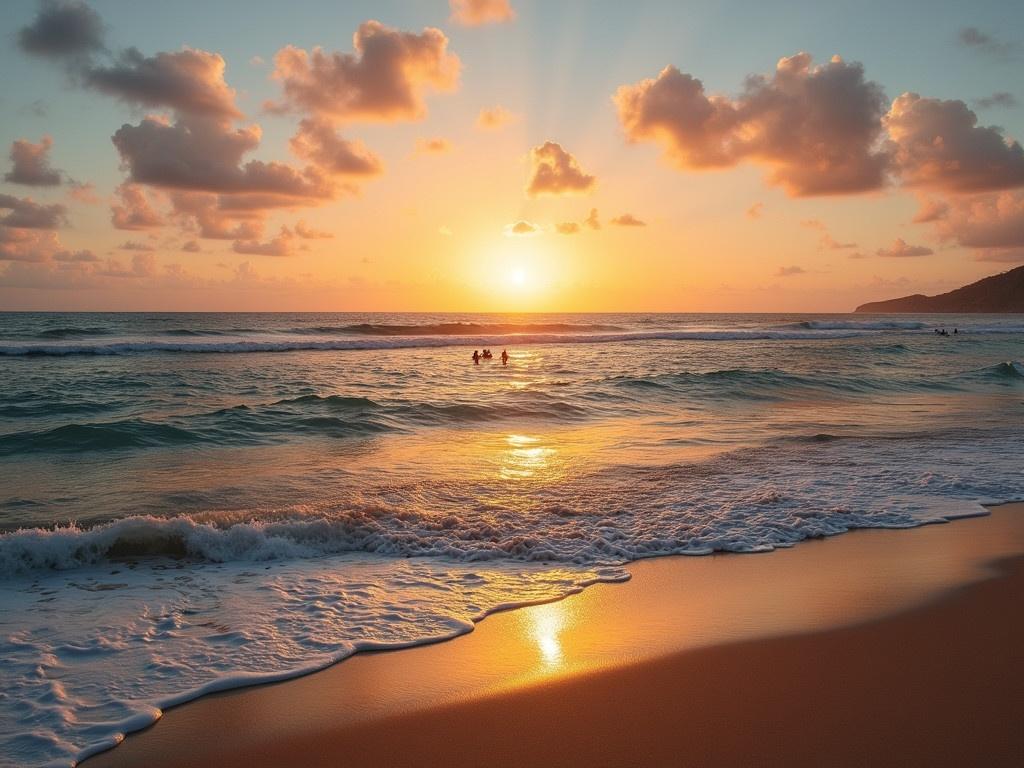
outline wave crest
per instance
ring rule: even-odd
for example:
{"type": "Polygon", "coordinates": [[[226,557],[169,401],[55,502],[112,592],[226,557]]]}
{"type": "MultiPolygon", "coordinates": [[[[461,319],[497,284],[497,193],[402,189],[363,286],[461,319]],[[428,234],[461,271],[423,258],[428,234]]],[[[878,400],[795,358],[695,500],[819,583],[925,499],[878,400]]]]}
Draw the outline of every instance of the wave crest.
{"type": "Polygon", "coordinates": [[[462,347],[494,347],[537,344],[556,344],[560,345],[657,341],[730,341],[813,340],[825,338],[846,338],[860,335],[863,331],[749,330],[688,330],[571,334],[546,333],[520,334],[370,337],[282,339],[279,335],[207,341],[174,341],[155,339],[53,344],[24,343],[0,345],[0,356],[124,355],[155,353],[245,353],[307,351],[328,351],[462,347]]]}

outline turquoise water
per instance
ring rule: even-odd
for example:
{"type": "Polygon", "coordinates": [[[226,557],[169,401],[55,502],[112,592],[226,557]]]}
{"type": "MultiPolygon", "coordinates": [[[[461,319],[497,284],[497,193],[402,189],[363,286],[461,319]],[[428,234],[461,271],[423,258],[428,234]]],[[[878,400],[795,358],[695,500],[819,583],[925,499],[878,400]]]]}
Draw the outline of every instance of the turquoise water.
{"type": "Polygon", "coordinates": [[[67,763],[154,719],[161,708],[207,690],[297,674],[343,658],[358,648],[407,644],[457,634],[498,606],[557,597],[594,581],[624,578],[623,564],[643,556],[765,550],[864,526],[907,527],[982,512],[977,503],[1024,498],[1024,316],[589,315],[0,314],[0,638],[6,665],[0,669],[0,764],[67,763]],[[475,366],[469,355],[485,346],[512,355],[506,368],[496,359],[475,366]],[[937,326],[961,332],[938,337],[937,326]]]}

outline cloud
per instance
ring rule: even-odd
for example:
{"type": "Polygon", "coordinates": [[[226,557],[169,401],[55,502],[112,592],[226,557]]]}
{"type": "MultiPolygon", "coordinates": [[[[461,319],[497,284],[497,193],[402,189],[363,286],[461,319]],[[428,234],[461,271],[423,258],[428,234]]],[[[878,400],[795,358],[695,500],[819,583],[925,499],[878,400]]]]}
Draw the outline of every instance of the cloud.
{"type": "Polygon", "coordinates": [[[669,65],[655,78],[620,87],[614,97],[621,125],[630,142],[652,141],[662,146],[668,158],[681,169],[728,168],[746,160],[769,166],[768,182],[784,187],[791,196],[806,196],[855,193],[876,190],[885,184],[888,157],[881,145],[883,136],[881,121],[886,105],[881,86],[865,80],[862,65],[837,58],[815,67],[809,54],[801,53],[780,60],[773,75],[749,75],[738,98],[706,94],[701,81],[669,65]]]}
{"type": "Polygon", "coordinates": [[[62,251],[54,254],[53,260],[57,262],[70,263],[95,263],[101,260],[95,253],[87,249],[77,251],[62,251]]]}
{"type": "Polygon", "coordinates": [[[824,232],[819,239],[819,248],[827,250],[839,250],[852,249],[857,247],[857,242],[841,242],[834,239],[828,232],[824,232]]]}
{"type": "MultiPolygon", "coordinates": [[[[169,189],[214,192],[238,195],[258,195],[250,204],[263,208],[298,204],[302,198],[329,199],[334,193],[327,180],[310,168],[301,171],[282,163],[251,160],[242,165],[242,157],[258,147],[261,134],[258,125],[235,129],[219,121],[203,118],[182,119],[172,125],[150,116],[136,126],[125,124],[114,135],[112,139],[133,182],[169,189]]],[[[246,200],[227,201],[238,206],[248,205],[246,200]]]]}
{"type": "Polygon", "coordinates": [[[922,223],[933,222],[944,218],[949,208],[948,203],[938,200],[928,198],[921,201],[921,205],[919,209],[912,219],[913,223],[922,223]]]}
{"type": "Polygon", "coordinates": [[[0,227],[0,261],[11,261],[40,262],[49,260],[57,252],[61,250],[61,245],[55,231],[0,227]]]}
{"type": "Polygon", "coordinates": [[[512,224],[507,225],[504,229],[506,236],[532,236],[540,234],[541,230],[539,226],[530,222],[524,220],[520,220],[512,224]]]}
{"type": "MultiPolygon", "coordinates": [[[[346,141],[335,134],[330,121],[317,114],[306,115],[292,141],[292,149],[310,163],[301,168],[282,162],[245,159],[259,147],[262,133],[258,125],[237,127],[234,122],[242,116],[235,102],[236,92],[224,81],[225,61],[219,54],[190,48],[147,56],[131,47],[100,63],[98,57],[84,56],[70,64],[73,84],[97,90],[136,106],[165,108],[171,116],[149,115],[136,125],[126,123],[111,136],[130,183],[174,194],[172,221],[201,236],[255,242],[262,229],[262,220],[271,209],[318,205],[342,195],[358,193],[358,187],[337,177],[374,175],[383,171],[379,159],[358,142],[346,141]]],[[[423,35],[407,35],[368,21],[356,35],[358,56],[335,57],[336,73],[355,95],[353,109],[378,108],[393,96],[417,99],[425,83],[440,87],[457,83],[458,59],[444,52],[448,41],[439,30],[425,30],[423,35]]],[[[159,225],[159,216],[122,200],[112,211],[116,226],[133,229],[159,225]]],[[[337,103],[338,94],[323,92],[320,70],[311,71],[313,96],[337,103]]],[[[313,65],[319,65],[323,52],[315,51],[313,65]]],[[[297,83],[287,81],[286,92],[297,83]]]]}
{"type": "Polygon", "coordinates": [[[66,208],[59,204],[43,204],[34,202],[31,198],[18,198],[12,195],[0,194],[0,211],[8,210],[11,212],[0,218],[0,226],[7,228],[36,229],[51,230],[56,229],[66,222],[66,208]]]}
{"type": "Polygon", "coordinates": [[[735,140],[732,134],[739,121],[734,104],[725,97],[706,97],[701,81],[681,72],[675,66],[668,66],[661,71],[656,79],[646,79],[634,84],[619,87],[613,98],[626,137],[632,142],[653,141],[660,143],[673,161],[683,168],[725,167],[735,164],[734,151],[726,144],[735,140]]]}
{"type": "Polygon", "coordinates": [[[763,213],[763,208],[764,206],[762,202],[756,202],[748,208],[745,215],[751,219],[758,219],[762,217],[763,213]]]}
{"type": "Polygon", "coordinates": [[[514,21],[516,14],[510,4],[509,0],[449,0],[451,11],[450,20],[455,23],[467,26],[476,26],[514,21]]]}
{"type": "Polygon", "coordinates": [[[293,46],[284,47],[276,53],[273,77],[283,86],[283,102],[266,105],[273,111],[298,111],[342,121],[356,120],[382,122],[422,119],[426,114],[425,91],[452,91],[457,87],[461,63],[457,56],[447,51],[448,39],[439,29],[427,28],[420,34],[399,31],[374,20],[361,24],[353,38],[354,54],[329,52],[317,47],[310,52],[293,46]]]}
{"type": "Polygon", "coordinates": [[[81,203],[92,205],[100,204],[101,200],[97,195],[95,185],[91,182],[81,182],[71,181],[70,188],[68,193],[71,198],[81,203]]]}
{"type": "Polygon", "coordinates": [[[169,195],[173,210],[172,216],[186,231],[195,232],[200,238],[227,240],[254,240],[260,236],[263,230],[262,211],[226,211],[221,208],[221,197],[213,194],[197,192],[173,192],[169,195]]]}
{"type": "Polygon", "coordinates": [[[63,247],[56,232],[51,230],[36,230],[0,227],[0,261],[40,264],[51,264],[55,262],[63,264],[80,264],[98,262],[99,258],[90,250],[69,251],[63,247]]]}
{"type": "Polygon", "coordinates": [[[983,249],[976,252],[974,256],[974,261],[985,262],[1010,263],[1024,263],[1024,248],[1015,248],[1011,249],[983,249]]]}
{"type": "Polygon", "coordinates": [[[104,277],[125,278],[134,278],[149,277],[156,273],[156,261],[154,255],[147,253],[136,253],[132,258],[130,267],[126,267],[117,259],[108,259],[103,267],[96,270],[94,274],[104,277]]]}
{"type": "Polygon", "coordinates": [[[192,253],[196,253],[201,252],[201,248],[197,240],[190,240],[183,243],[181,247],[181,251],[192,253]]]}
{"type": "Polygon", "coordinates": [[[475,126],[479,129],[484,130],[497,130],[512,122],[516,119],[516,115],[500,105],[490,108],[485,108],[481,109],[475,122],[475,126]]]}
{"type": "MultiPolygon", "coordinates": [[[[580,222],[562,222],[555,225],[557,233],[565,235],[577,234],[581,232],[586,228],[593,230],[600,230],[602,227],[596,208],[591,208],[586,218],[580,222]]],[[[640,222],[629,214],[625,214],[611,222],[621,226],[645,226],[644,222],[640,222]]]]}
{"type": "Polygon", "coordinates": [[[416,154],[444,154],[452,151],[452,144],[446,139],[438,137],[427,139],[421,138],[416,140],[416,154]]]}
{"type": "Polygon", "coordinates": [[[317,230],[307,225],[304,220],[299,220],[294,228],[294,234],[301,239],[330,239],[334,237],[332,233],[325,231],[317,230]]]}
{"type": "Polygon", "coordinates": [[[856,248],[858,243],[853,242],[845,243],[837,241],[832,237],[827,228],[820,220],[815,219],[807,220],[801,222],[802,226],[819,231],[819,248],[825,250],[838,250],[856,248]]]}
{"type": "Polygon", "coordinates": [[[282,227],[279,235],[265,242],[261,242],[254,240],[236,240],[232,247],[233,251],[240,254],[285,257],[290,256],[294,253],[292,248],[294,236],[287,228],[282,227]]]}
{"type": "Polygon", "coordinates": [[[596,178],[584,172],[575,158],[558,144],[548,140],[543,144],[532,149],[530,153],[531,177],[526,191],[529,196],[578,194],[589,192],[596,185],[596,178]]]}
{"type": "MultiPolygon", "coordinates": [[[[102,261],[86,250],[72,253],[66,251],[66,258],[57,257],[44,263],[11,263],[0,275],[0,283],[6,288],[50,289],[64,289],[71,290],[100,287],[122,279],[135,279],[152,278],[156,271],[155,261],[139,261],[127,266],[115,259],[102,261]]],[[[151,256],[146,253],[139,256],[151,256]]]]}
{"type": "Polygon", "coordinates": [[[41,99],[34,99],[31,103],[24,106],[21,110],[24,113],[39,118],[44,118],[49,116],[49,110],[45,102],[41,99]]]}
{"type": "Polygon", "coordinates": [[[345,140],[338,135],[330,122],[314,118],[307,118],[300,122],[298,132],[290,141],[291,146],[296,155],[312,163],[324,172],[332,175],[351,176],[373,176],[383,173],[383,164],[379,157],[370,151],[362,142],[345,140]]]}
{"type": "Polygon", "coordinates": [[[982,31],[975,27],[966,27],[961,29],[958,35],[958,41],[967,48],[998,58],[1004,59],[1012,56],[1019,49],[1019,44],[1012,42],[1001,41],[989,34],[982,31]]]}
{"type": "Polygon", "coordinates": [[[806,274],[806,270],[800,266],[796,265],[790,266],[781,266],[773,275],[777,277],[787,277],[806,274]]]}
{"type": "Polygon", "coordinates": [[[151,252],[156,250],[155,247],[149,244],[137,241],[128,240],[122,243],[119,247],[122,250],[142,252],[151,252]]]}
{"type": "Polygon", "coordinates": [[[1008,191],[999,193],[952,198],[933,219],[938,233],[943,240],[952,240],[963,246],[981,249],[1000,249],[1024,247],[1024,191],[1008,191]]]}
{"type": "Polygon", "coordinates": [[[885,120],[892,142],[895,165],[901,174],[905,185],[953,192],[973,192],[1003,189],[1024,185],[1024,150],[1019,143],[1006,140],[998,128],[977,126],[977,116],[962,101],[924,98],[915,93],[906,93],[895,99],[885,120]]]}
{"type": "Polygon", "coordinates": [[[612,225],[624,227],[644,227],[648,225],[643,221],[630,214],[626,213],[613,218],[609,221],[612,225]]]}
{"type": "Polygon", "coordinates": [[[12,144],[9,156],[12,162],[12,169],[4,175],[4,180],[11,183],[33,186],[56,186],[62,183],[62,173],[50,166],[49,153],[53,145],[53,139],[48,135],[42,137],[37,145],[25,139],[15,140],[12,144]]]}
{"type": "Polygon", "coordinates": [[[111,222],[116,229],[129,230],[139,230],[150,229],[162,226],[164,222],[163,218],[154,208],[142,187],[125,182],[121,184],[117,189],[115,194],[119,200],[111,205],[111,222]]]}
{"type": "Polygon", "coordinates": [[[188,48],[175,52],[161,52],[148,58],[135,48],[128,48],[122,52],[110,66],[93,66],[88,68],[83,77],[86,85],[126,102],[149,107],[166,107],[182,114],[226,119],[242,117],[235,104],[235,92],[224,81],[225,61],[219,54],[188,48]]]}
{"type": "Polygon", "coordinates": [[[881,248],[876,251],[876,255],[883,257],[891,257],[896,258],[926,256],[934,253],[933,249],[923,246],[911,245],[901,238],[896,238],[890,246],[886,248],[881,248]]]}
{"type": "Polygon", "coordinates": [[[31,24],[21,29],[18,34],[18,43],[22,50],[30,54],[47,57],[64,57],[85,56],[103,49],[104,26],[99,15],[83,2],[76,0],[44,0],[39,11],[31,24]]]}
{"type": "Polygon", "coordinates": [[[980,108],[985,109],[1000,107],[1007,108],[1012,108],[1018,105],[1017,100],[1013,94],[1004,91],[996,92],[989,96],[981,98],[975,100],[975,105],[980,108]]]}

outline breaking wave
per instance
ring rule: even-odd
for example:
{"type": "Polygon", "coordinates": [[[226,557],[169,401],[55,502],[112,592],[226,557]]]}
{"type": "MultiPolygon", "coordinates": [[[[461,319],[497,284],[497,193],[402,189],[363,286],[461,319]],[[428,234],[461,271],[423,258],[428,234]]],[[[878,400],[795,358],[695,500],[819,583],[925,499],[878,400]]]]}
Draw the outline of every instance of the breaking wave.
{"type": "Polygon", "coordinates": [[[706,554],[717,551],[758,552],[864,527],[909,527],[983,512],[977,503],[1021,498],[1024,488],[1019,471],[1021,441],[1018,434],[947,442],[928,435],[900,440],[839,439],[822,432],[803,441],[733,451],[708,460],[661,466],[621,466],[569,478],[555,486],[533,492],[528,504],[494,502],[484,509],[473,501],[492,495],[494,488],[471,485],[461,479],[430,478],[401,490],[389,487],[292,509],[226,512],[174,517],[136,516],[86,528],[76,526],[24,529],[0,535],[0,576],[35,570],[75,568],[119,557],[163,555],[215,562],[303,559],[352,552],[399,557],[441,557],[462,562],[505,561],[560,563],[568,565],[615,565],[641,558],[673,554],[706,554]],[[976,457],[985,456],[986,473],[973,473],[976,457]]]}

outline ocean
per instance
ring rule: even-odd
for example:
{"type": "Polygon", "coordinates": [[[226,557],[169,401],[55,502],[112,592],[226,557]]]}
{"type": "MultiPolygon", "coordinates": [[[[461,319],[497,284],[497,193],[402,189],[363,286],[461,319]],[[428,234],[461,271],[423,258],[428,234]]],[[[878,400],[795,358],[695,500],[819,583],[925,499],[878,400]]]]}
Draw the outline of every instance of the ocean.
{"type": "Polygon", "coordinates": [[[1024,316],[575,314],[563,315],[396,314],[178,314],[6,313],[0,324],[0,765],[72,764],[154,721],[165,708],[211,691],[291,677],[330,665],[361,649],[401,647],[459,635],[493,610],[560,598],[599,581],[625,580],[630,561],[654,556],[767,551],[864,527],[906,528],[986,513],[982,504],[1024,499],[1024,316]],[[487,347],[496,357],[473,364],[472,352],[487,347]]]}

